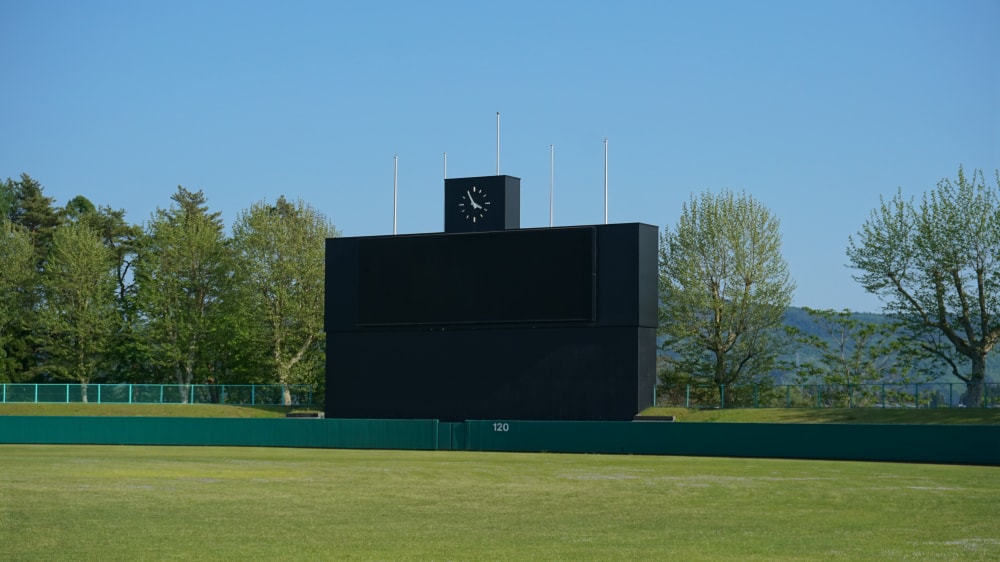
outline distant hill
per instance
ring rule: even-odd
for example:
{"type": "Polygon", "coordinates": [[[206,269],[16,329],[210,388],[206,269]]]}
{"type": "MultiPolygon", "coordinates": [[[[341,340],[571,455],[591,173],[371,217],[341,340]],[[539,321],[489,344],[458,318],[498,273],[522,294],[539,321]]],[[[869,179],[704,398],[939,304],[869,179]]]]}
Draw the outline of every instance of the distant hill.
{"type": "MultiPolygon", "coordinates": [[[[827,341],[832,345],[836,342],[820,327],[804,308],[798,307],[789,307],[786,311],[784,317],[784,325],[797,328],[802,334],[814,336],[827,341]]],[[[795,351],[782,358],[795,364],[803,364],[811,362],[818,358],[818,353],[813,349],[807,346],[798,346],[795,351]]],[[[1000,381],[1000,350],[995,349],[989,356],[987,364],[987,381],[1000,381]]],[[[864,322],[879,323],[892,321],[888,316],[875,313],[854,313],[853,317],[864,322]]],[[[796,375],[792,373],[775,373],[775,381],[779,384],[796,384],[796,375]]],[[[949,373],[942,371],[941,377],[935,380],[939,382],[961,382],[949,373]]]]}
{"type": "MultiPolygon", "coordinates": [[[[804,308],[798,307],[790,307],[785,311],[784,324],[795,328],[804,334],[814,336],[827,341],[833,346],[834,341],[814,320],[804,308]]],[[[996,349],[989,355],[987,362],[987,381],[1000,381],[1000,350],[996,349]]],[[[890,322],[891,320],[888,316],[875,313],[853,313],[852,317],[863,322],[876,323],[890,322]]],[[[807,362],[817,356],[816,352],[806,347],[797,350],[793,355],[784,358],[801,363],[807,362]]],[[[949,373],[942,371],[941,378],[935,380],[939,382],[961,382],[949,373]]],[[[792,380],[778,380],[782,384],[793,384],[792,380]]],[[[779,379],[793,377],[783,377],[779,375],[779,379]]]]}

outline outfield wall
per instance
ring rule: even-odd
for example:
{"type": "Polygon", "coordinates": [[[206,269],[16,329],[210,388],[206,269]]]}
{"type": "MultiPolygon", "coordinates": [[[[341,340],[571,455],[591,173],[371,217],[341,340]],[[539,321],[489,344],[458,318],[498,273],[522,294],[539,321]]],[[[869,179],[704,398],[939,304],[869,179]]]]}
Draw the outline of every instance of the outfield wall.
{"type": "Polygon", "coordinates": [[[909,462],[990,465],[1000,466],[1000,426],[972,425],[887,425],[631,422],[472,421],[448,423],[431,420],[286,419],[111,417],[70,417],[0,416],[0,443],[294,447],[327,448],[636,454],[909,462]]]}

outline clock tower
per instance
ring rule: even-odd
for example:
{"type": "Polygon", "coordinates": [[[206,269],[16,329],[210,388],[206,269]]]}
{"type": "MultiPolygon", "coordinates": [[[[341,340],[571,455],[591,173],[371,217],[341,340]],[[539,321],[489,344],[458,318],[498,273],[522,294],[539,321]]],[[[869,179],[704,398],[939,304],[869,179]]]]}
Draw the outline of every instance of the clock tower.
{"type": "Polygon", "coordinates": [[[511,230],[520,229],[520,178],[504,175],[445,179],[444,215],[445,219],[444,229],[445,233],[460,233],[511,230]]]}

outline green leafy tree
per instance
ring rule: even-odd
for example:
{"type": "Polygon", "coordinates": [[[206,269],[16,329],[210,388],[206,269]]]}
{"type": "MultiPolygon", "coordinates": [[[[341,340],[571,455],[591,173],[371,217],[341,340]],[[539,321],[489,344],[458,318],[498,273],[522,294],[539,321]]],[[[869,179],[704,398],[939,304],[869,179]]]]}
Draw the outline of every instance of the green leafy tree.
{"type": "MultiPolygon", "coordinates": [[[[7,220],[20,227],[30,240],[33,248],[35,275],[31,279],[37,282],[45,266],[46,260],[51,249],[54,232],[63,221],[62,210],[55,207],[53,199],[44,195],[44,187],[27,174],[22,174],[18,180],[7,179],[2,190],[7,220]]],[[[7,327],[8,335],[4,344],[5,361],[11,373],[16,373],[19,380],[29,380],[38,373],[39,360],[42,356],[35,334],[34,320],[41,301],[41,288],[36,284],[24,289],[18,296],[21,303],[22,315],[18,322],[7,327]]]]}
{"type": "Polygon", "coordinates": [[[141,227],[126,222],[124,210],[115,210],[107,206],[96,207],[84,196],[77,196],[66,204],[66,216],[70,222],[84,225],[93,230],[114,258],[114,271],[116,282],[115,299],[119,322],[108,353],[108,367],[118,381],[138,381],[137,376],[141,375],[137,353],[139,345],[135,337],[135,325],[136,321],[134,291],[134,277],[131,270],[139,238],[142,234],[141,227]]]}
{"type": "Polygon", "coordinates": [[[142,234],[142,228],[125,220],[125,211],[121,209],[116,210],[106,206],[95,207],[81,195],[67,203],[67,215],[73,221],[80,222],[96,232],[104,244],[114,255],[116,264],[117,292],[119,299],[124,299],[133,285],[131,269],[138,239],[142,234]]]}
{"type": "Polygon", "coordinates": [[[109,349],[112,336],[117,330],[119,319],[116,310],[114,264],[113,255],[91,228],[79,223],[72,223],[56,229],[53,238],[53,245],[42,279],[43,298],[39,309],[37,337],[44,353],[43,369],[53,378],[81,383],[81,400],[87,402],[87,384],[97,376],[109,349]]]}
{"type": "Polygon", "coordinates": [[[80,194],[72,199],[66,204],[64,212],[67,218],[72,221],[95,214],[97,209],[89,199],[80,194]]]}
{"type": "Polygon", "coordinates": [[[12,179],[8,178],[0,184],[0,221],[6,220],[10,223],[12,213],[16,203],[17,195],[17,189],[15,183],[12,179]]]}
{"type": "Polygon", "coordinates": [[[181,388],[181,401],[188,402],[192,381],[209,377],[213,354],[220,344],[221,304],[232,285],[230,254],[219,213],[209,213],[203,193],[189,191],[180,186],[172,198],[173,204],[168,210],[158,209],[147,226],[135,261],[136,295],[137,312],[141,315],[141,325],[136,335],[144,340],[144,351],[149,365],[172,377],[181,388]]]}
{"type": "Polygon", "coordinates": [[[23,337],[29,330],[27,325],[32,314],[30,293],[34,288],[34,280],[37,274],[35,267],[35,253],[30,237],[26,230],[4,218],[0,218],[0,281],[0,382],[15,382],[26,378],[27,370],[20,358],[24,355],[25,349],[23,337]]]}
{"type": "Polygon", "coordinates": [[[882,395],[872,385],[879,383],[905,383],[913,381],[915,371],[906,346],[906,340],[900,337],[901,325],[895,321],[876,322],[866,321],[849,310],[819,310],[803,308],[818,329],[818,334],[801,334],[798,338],[799,343],[815,351],[816,359],[799,367],[800,383],[820,382],[827,386],[823,393],[827,398],[844,402],[849,406],[861,406],[868,400],[882,395]]]}
{"type": "Polygon", "coordinates": [[[30,235],[38,257],[39,265],[43,263],[52,244],[52,238],[56,228],[64,221],[61,211],[54,206],[54,199],[44,195],[44,187],[27,174],[22,174],[19,181],[8,179],[6,183],[5,192],[13,193],[13,203],[9,205],[9,219],[27,230],[30,235]]]}
{"type": "MultiPolygon", "coordinates": [[[[764,381],[776,364],[786,341],[781,325],[784,311],[790,305],[794,286],[782,254],[778,220],[761,204],[748,195],[725,191],[717,195],[706,192],[684,204],[676,228],[665,230],[660,243],[660,334],[669,360],[664,376],[674,380],[686,376],[696,381],[709,382],[722,389],[735,383],[764,381]]],[[[726,394],[727,402],[734,398],[731,392],[726,394]]]]}
{"type": "Polygon", "coordinates": [[[915,337],[924,356],[948,366],[952,374],[967,384],[967,405],[976,406],[982,403],[987,357],[1000,337],[1000,209],[1000,172],[996,173],[996,186],[988,185],[982,172],[976,170],[968,177],[960,166],[956,183],[945,178],[923,196],[919,204],[903,196],[900,189],[890,200],[883,199],[855,237],[850,238],[847,254],[852,266],[862,272],[854,277],[866,290],[882,298],[887,312],[900,318],[915,337]]]}
{"type": "MultiPolygon", "coordinates": [[[[255,203],[238,217],[233,227],[233,248],[237,260],[238,300],[241,325],[248,328],[241,334],[246,343],[242,348],[261,351],[254,359],[260,373],[269,373],[271,381],[284,385],[295,383],[319,384],[323,377],[324,337],[325,239],[339,235],[333,225],[319,212],[301,201],[292,204],[282,196],[273,205],[262,202],[255,203]]],[[[286,385],[283,400],[285,404],[291,404],[291,396],[286,385]]]]}

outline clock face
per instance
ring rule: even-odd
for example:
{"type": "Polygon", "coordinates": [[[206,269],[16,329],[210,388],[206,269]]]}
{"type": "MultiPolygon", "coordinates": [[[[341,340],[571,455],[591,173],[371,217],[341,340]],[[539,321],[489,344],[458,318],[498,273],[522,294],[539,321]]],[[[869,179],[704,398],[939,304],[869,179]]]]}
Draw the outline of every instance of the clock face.
{"type": "Polygon", "coordinates": [[[458,205],[458,211],[466,220],[472,223],[477,223],[487,219],[491,206],[491,202],[487,193],[483,188],[473,185],[460,194],[458,205]]]}
{"type": "Polygon", "coordinates": [[[520,179],[509,176],[482,176],[463,178],[446,178],[443,202],[444,210],[444,229],[446,233],[465,233],[520,229],[519,219],[520,179]]]}

